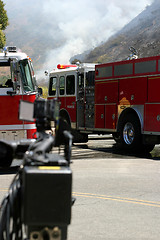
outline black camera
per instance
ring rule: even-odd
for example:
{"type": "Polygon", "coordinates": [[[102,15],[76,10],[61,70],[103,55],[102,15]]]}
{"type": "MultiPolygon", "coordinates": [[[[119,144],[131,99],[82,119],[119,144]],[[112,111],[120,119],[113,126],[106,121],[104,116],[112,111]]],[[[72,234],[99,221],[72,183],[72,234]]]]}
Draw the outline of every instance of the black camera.
{"type": "MultiPolygon", "coordinates": [[[[26,141],[27,149],[24,148],[24,142],[17,142],[16,147],[14,142],[13,157],[15,157],[18,153],[18,149],[25,149],[25,152],[23,158],[23,164],[20,168],[18,173],[12,183],[8,195],[4,200],[2,204],[0,223],[0,239],[3,240],[21,239],[30,240],[67,240],[67,228],[71,221],[71,207],[73,202],[72,195],[72,172],[70,168],[70,152],[72,137],[65,124],[58,118],[59,108],[59,103],[55,100],[36,100],[31,107],[31,103],[21,102],[20,107],[20,119],[33,121],[34,118],[37,128],[38,136],[36,140],[31,142],[26,141]],[[64,157],[51,152],[52,148],[61,144],[65,144],[64,151],[64,157]],[[56,122],[56,137],[46,133],[46,130],[50,129],[51,125],[50,124],[52,120],[56,122]],[[31,118],[27,120],[29,114],[26,115],[26,104],[28,104],[31,114],[30,113],[31,118]],[[12,219],[13,221],[12,231],[9,223],[12,219]],[[67,153],[65,152],[67,148],[67,153]]],[[[11,148],[12,144],[7,146],[11,148]]]]}
{"type": "Polygon", "coordinates": [[[72,190],[72,174],[71,169],[67,166],[62,166],[57,162],[56,166],[25,166],[23,170],[22,177],[22,190],[21,194],[22,198],[22,221],[27,227],[27,231],[29,239],[36,240],[44,239],[67,239],[67,227],[70,223],[71,219],[72,190]],[[48,238],[42,238],[43,234],[48,235],[48,238]],[[59,231],[55,233],[55,229],[59,231]],[[60,236],[58,238],[57,233],[60,236]],[[55,238],[53,236],[56,234],[55,238]]]}

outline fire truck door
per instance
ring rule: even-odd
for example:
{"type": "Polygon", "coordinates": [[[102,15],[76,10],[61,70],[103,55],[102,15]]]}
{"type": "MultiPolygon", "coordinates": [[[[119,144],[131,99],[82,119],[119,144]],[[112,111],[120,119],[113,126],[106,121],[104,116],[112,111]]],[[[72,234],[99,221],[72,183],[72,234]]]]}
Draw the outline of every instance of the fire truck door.
{"type": "Polygon", "coordinates": [[[66,77],[66,103],[65,101],[67,111],[69,114],[71,121],[71,123],[75,125],[76,119],[76,78],[75,74],[67,74],[66,77]]]}
{"type": "Polygon", "coordinates": [[[84,74],[82,73],[80,74],[78,74],[77,89],[77,128],[82,127],[84,127],[84,117],[85,103],[85,99],[84,84],[84,74]]]}

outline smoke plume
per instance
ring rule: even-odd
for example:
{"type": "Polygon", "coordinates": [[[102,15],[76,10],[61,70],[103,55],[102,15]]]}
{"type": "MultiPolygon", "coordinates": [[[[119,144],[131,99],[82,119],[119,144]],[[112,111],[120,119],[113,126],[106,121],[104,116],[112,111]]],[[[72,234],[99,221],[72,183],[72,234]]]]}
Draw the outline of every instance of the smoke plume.
{"type": "Polygon", "coordinates": [[[48,55],[48,60],[46,66],[50,69],[55,67],[59,63],[68,63],[70,58],[76,54],[81,53],[98,45],[102,42],[107,40],[111,35],[115,33],[142,11],[147,5],[151,4],[151,0],[130,1],[126,0],[121,1],[117,0],[92,0],[94,1],[86,0],[54,0],[54,4],[52,0],[51,0],[49,1],[45,1],[44,8],[43,8],[45,15],[50,17],[51,21],[57,26],[56,32],[54,28],[49,29],[49,34],[53,37],[59,39],[62,44],[56,48],[51,51],[48,55]]]}

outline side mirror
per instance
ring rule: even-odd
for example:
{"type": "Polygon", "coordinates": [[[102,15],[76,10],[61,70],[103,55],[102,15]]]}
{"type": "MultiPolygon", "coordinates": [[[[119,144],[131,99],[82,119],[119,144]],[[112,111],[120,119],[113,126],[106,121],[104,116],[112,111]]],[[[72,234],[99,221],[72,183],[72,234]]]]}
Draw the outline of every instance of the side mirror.
{"type": "Polygon", "coordinates": [[[44,73],[45,73],[45,76],[48,76],[49,73],[47,69],[44,73]]]}
{"type": "Polygon", "coordinates": [[[16,95],[16,91],[7,91],[7,94],[11,96],[12,96],[16,95]]]}

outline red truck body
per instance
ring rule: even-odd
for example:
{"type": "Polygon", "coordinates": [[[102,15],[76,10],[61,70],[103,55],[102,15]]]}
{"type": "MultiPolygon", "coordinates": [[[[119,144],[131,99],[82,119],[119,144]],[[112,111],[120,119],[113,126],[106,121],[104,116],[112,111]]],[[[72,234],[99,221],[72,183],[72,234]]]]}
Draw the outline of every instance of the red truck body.
{"type": "Polygon", "coordinates": [[[96,65],[89,68],[85,64],[75,67],[69,67],[65,69],[52,71],[50,74],[49,89],[49,98],[58,97],[61,103],[61,115],[71,124],[72,128],[76,129],[79,133],[88,134],[96,133],[101,134],[112,133],[117,143],[122,147],[129,150],[131,149],[135,149],[152,150],[155,144],[160,143],[160,95],[159,91],[160,87],[160,56],[153,56],[155,57],[150,57],[96,65]],[[50,81],[54,78],[54,96],[50,90],[53,86],[50,81]],[[71,88],[75,89],[71,95],[67,94],[71,88]],[[71,85],[66,81],[70,78],[74,78],[70,83],[71,85]],[[61,93],[61,88],[63,86],[63,96],[61,93]],[[63,78],[63,85],[61,82],[63,78]]]}

